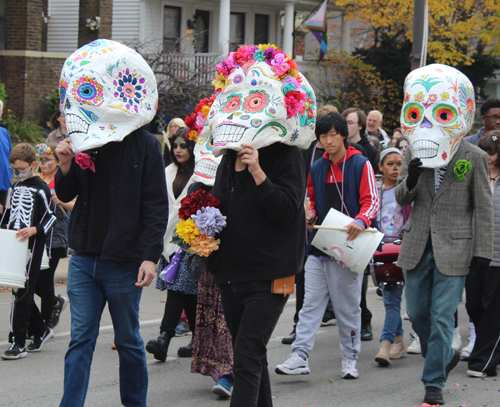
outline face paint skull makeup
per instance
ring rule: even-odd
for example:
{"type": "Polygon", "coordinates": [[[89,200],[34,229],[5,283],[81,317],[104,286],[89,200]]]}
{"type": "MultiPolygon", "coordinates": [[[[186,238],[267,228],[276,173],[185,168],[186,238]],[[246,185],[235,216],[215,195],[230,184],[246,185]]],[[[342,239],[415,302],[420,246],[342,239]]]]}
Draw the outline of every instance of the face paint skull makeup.
{"type": "Polygon", "coordinates": [[[444,166],[450,162],[462,139],[472,127],[475,111],[475,99],[473,85],[467,77],[456,69],[449,66],[438,64],[433,64],[413,71],[406,78],[404,87],[405,97],[401,113],[401,126],[404,134],[412,148],[414,157],[421,159],[423,167],[434,168],[444,166]]]}
{"type": "Polygon", "coordinates": [[[228,149],[241,150],[241,143],[251,143],[258,149],[279,142],[305,149],[309,146],[314,134],[316,109],[316,104],[314,92],[308,82],[297,70],[296,63],[273,45],[266,44],[257,46],[243,46],[235,52],[231,52],[226,59],[218,65],[213,83],[216,89],[215,99],[208,112],[207,119],[200,136],[207,140],[213,135],[212,148],[213,156],[219,156],[228,149]]]}
{"type": "Polygon", "coordinates": [[[142,57],[131,49],[117,42],[104,39],[98,39],[78,49],[65,61],[61,74],[59,87],[60,93],[60,110],[64,113],[69,137],[75,153],[99,147],[110,142],[121,141],[129,134],[152,120],[156,112],[158,97],[154,73],[142,57]]]}

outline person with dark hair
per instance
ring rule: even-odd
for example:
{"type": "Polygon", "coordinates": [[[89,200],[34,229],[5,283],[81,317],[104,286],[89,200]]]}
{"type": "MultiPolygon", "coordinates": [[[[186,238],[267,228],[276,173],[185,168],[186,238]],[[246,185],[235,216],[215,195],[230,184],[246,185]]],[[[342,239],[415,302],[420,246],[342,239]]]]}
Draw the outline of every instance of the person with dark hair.
{"type": "Polygon", "coordinates": [[[472,268],[466,278],[466,308],[476,330],[476,341],[468,359],[468,367],[467,374],[472,377],[482,378],[497,375],[497,367],[500,362],[500,234],[500,129],[486,133],[480,140],[477,146],[488,154],[488,163],[490,187],[493,193],[493,199],[494,221],[493,258],[488,268],[484,269],[472,268]]]}
{"type": "MultiPolygon", "coordinates": [[[[360,351],[361,310],[360,306],[362,282],[362,277],[310,245],[317,231],[313,229],[306,251],[308,255],[305,267],[305,298],[296,329],[296,338],[292,345],[292,352],[287,360],[276,367],[276,373],[289,375],[306,374],[310,373],[307,359],[314,346],[315,335],[320,325],[329,298],[331,299],[338,324],[342,357],[342,376],[345,380],[358,378],[357,361],[360,351]]],[[[355,219],[346,228],[347,240],[354,240],[365,228],[369,227],[379,208],[379,201],[375,185],[375,177],[370,161],[352,147],[347,145],[348,126],[344,117],[337,113],[328,113],[317,120],[315,132],[326,151],[323,157],[312,165],[308,180],[308,189],[310,204],[306,219],[309,224],[321,224],[331,207],[355,219]]]]}
{"type": "Polygon", "coordinates": [[[365,151],[367,156],[371,163],[373,168],[375,168],[377,163],[376,159],[379,152],[377,148],[371,145],[366,135],[366,125],[367,121],[366,114],[361,110],[359,108],[351,107],[342,112],[342,114],[345,118],[347,122],[349,132],[348,139],[350,141],[361,145],[365,151]]]}
{"type": "MultiPolygon", "coordinates": [[[[194,334],[198,288],[198,279],[199,257],[192,254],[188,254],[171,242],[173,233],[179,220],[178,212],[183,198],[187,195],[189,187],[192,183],[192,176],[194,169],[194,150],[195,142],[187,138],[186,134],[188,129],[184,127],[179,129],[168,141],[170,145],[170,158],[172,163],[166,167],[165,172],[169,206],[169,215],[168,224],[164,238],[164,248],[158,265],[157,288],[161,290],[167,290],[167,296],[164,313],[160,327],[160,334],[156,340],[150,340],[146,346],[146,351],[154,355],[155,359],[164,362],[166,358],[171,338],[175,336],[175,329],[184,308],[189,322],[190,329],[194,334]],[[173,282],[166,282],[159,275],[168,264],[178,262],[178,271],[173,282]]],[[[192,339],[188,346],[179,348],[178,356],[191,356],[192,350],[192,339]]]]}
{"type": "Polygon", "coordinates": [[[58,109],[53,115],[48,123],[50,127],[53,131],[49,133],[46,140],[46,144],[54,144],[56,145],[67,137],[68,133],[66,126],[65,115],[58,109]]]}
{"type": "Polygon", "coordinates": [[[485,101],[482,105],[480,109],[481,119],[483,123],[483,127],[476,134],[469,136],[465,137],[464,139],[473,144],[478,145],[479,141],[483,136],[484,134],[494,130],[500,130],[500,99],[490,98],[485,101]]]}

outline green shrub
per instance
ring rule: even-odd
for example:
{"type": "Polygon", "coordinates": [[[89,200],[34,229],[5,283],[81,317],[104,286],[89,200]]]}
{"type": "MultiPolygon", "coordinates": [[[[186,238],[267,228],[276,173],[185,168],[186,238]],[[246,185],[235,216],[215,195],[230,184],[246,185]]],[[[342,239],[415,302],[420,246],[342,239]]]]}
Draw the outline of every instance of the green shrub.
{"type": "Polygon", "coordinates": [[[3,103],[5,107],[7,96],[5,89],[5,85],[2,83],[0,83],[0,99],[3,103]]]}
{"type": "Polygon", "coordinates": [[[53,91],[48,98],[48,103],[49,107],[50,117],[58,110],[59,110],[59,101],[60,103],[59,89],[55,87],[53,91]]]}
{"type": "Polygon", "coordinates": [[[9,132],[13,143],[23,142],[32,143],[37,143],[43,141],[43,137],[46,131],[40,126],[33,122],[32,122],[25,118],[21,120],[17,119],[10,109],[2,117],[3,121],[7,123],[9,132]]]}

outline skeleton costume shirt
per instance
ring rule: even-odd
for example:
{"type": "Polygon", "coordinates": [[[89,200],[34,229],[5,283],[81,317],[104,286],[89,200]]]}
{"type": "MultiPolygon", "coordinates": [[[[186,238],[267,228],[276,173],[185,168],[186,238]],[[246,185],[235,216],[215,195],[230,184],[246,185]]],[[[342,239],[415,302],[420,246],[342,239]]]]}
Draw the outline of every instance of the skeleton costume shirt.
{"type": "Polygon", "coordinates": [[[53,212],[50,208],[50,192],[48,186],[39,176],[36,176],[14,184],[11,200],[11,206],[7,228],[17,230],[34,226],[37,230],[37,234],[30,238],[30,249],[32,246],[34,236],[38,239],[43,238],[47,235],[55,222],[56,218],[53,212]]]}

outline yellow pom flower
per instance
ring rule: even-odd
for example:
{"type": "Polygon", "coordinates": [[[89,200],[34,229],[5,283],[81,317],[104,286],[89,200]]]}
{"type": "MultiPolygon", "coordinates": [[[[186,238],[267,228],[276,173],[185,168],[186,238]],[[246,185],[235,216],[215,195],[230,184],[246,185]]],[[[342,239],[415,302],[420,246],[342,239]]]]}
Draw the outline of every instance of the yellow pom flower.
{"type": "Polygon", "coordinates": [[[210,107],[208,106],[203,106],[202,110],[201,108],[201,113],[206,117],[208,116],[210,109],[210,107]]]}
{"type": "Polygon", "coordinates": [[[192,239],[190,245],[191,245],[191,249],[196,255],[204,257],[208,257],[212,252],[218,250],[220,242],[220,239],[215,240],[215,237],[209,238],[205,235],[199,235],[192,239]]]}
{"type": "Polygon", "coordinates": [[[193,219],[190,218],[186,220],[180,220],[177,225],[176,232],[179,237],[184,240],[187,244],[191,244],[191,242],[194,238],[200,234],[199,230],[196,227],[196,225],[193,219]]]}
{"type": "Polygon", "coordinates": [[[226,86],[226,78],[221,74],[217,71],[215,73],[215,78],[212,82],[216,90],[219,89],[220,89],[224,90],[226,86]]]}
{"type": "Polygon", "coordinates": [[[188,138],[193,141],[196,142],[198,138],[198,132],[195,130],[191,130],[188,134],[188,138]]]}

